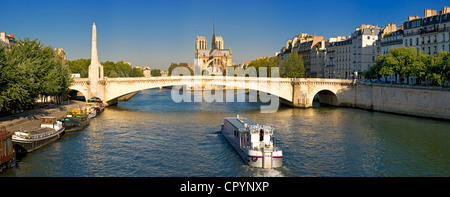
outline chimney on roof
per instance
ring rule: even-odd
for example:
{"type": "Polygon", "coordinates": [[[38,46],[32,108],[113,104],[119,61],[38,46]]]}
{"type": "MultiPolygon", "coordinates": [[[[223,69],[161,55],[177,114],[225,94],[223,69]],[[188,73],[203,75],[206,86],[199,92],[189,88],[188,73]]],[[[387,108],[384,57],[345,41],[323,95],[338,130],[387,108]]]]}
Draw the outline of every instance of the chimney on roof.
{"type": "Polygon", "coordinates": [[[430,17],[436,15],[437,15],[437,11],[436,10],[426,9],[424,11],[424,17],[430,17]]]}
{"type": "Polygon", "coordinates": [[[450,7],[446,6],[444,6],[442,10],[441,9],[440,14],[443,14],[450,13],[450,7]]]}

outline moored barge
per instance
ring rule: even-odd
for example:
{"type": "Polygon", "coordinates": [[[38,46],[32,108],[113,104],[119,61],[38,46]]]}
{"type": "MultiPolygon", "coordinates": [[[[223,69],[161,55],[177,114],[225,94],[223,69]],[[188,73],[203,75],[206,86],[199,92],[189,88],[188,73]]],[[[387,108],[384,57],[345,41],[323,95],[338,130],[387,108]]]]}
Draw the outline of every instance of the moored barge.
{"type": "Polygon", "coordinates": [[[12,137],[14,133],[6,131],[6,127],[2,125],[0,125],[0,172],[8,168],[15,166],[15,152],[13,146],[12,137]]]}
{"type": "Polygon", "coordinates": [[[240,118],[238,114],[237,117],[233,117],[225,118],[221,130],[223,135],[246,163],[250,166],[261,168],[275,168],[282,167],[283,154],[281,149],[276,145],[276,141],[273,137],[274,128],[272,126],[264,125],[260,125],[247,118],[240,118]]]}
{"type": "Polygon", "coordinates": [[[32,130],[24,131],[16,131],[12,137],[12,141],[15,143],[15,147],[18,153],[27,152],[31,152],[40,148],[60,138],[65,129],[60,121],[57,121],[55,117],[42,117],[40,120],[40,128],[32,130]]]}
{"type": "Polygon", "coordinates": [[[89,125],[89,118],[82,116],[84,117],[66,117],[59,120],[63,125],[65,129],[65,132],[70,132],[79,131],[83,129],[89,125]]]}

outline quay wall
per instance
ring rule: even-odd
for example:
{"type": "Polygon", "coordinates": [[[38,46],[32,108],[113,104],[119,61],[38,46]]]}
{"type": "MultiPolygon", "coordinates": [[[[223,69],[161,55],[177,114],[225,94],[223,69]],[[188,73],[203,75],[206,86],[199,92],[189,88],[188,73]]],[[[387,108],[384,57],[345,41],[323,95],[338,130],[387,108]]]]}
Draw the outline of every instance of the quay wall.
{"type": "Polygon", "coordinates": [[[357,83],[355,90],[356,91],[355,96],[354,107],[376,111],[387,112],[408,115],[444,119],[450,120],[450,90],[446,88],[434,87],[426,87],[397,85],[375,84],[369,83],[357,83]]]}

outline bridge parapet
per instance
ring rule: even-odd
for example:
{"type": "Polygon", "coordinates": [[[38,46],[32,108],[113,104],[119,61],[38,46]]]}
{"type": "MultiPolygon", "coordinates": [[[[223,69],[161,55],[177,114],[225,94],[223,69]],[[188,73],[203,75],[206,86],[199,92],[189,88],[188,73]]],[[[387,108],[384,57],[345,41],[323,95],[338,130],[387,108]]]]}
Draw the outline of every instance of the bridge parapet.
{"type": "Polygon", "coordinates": [[[304,84],[325,85],[333,85],[337,84],[344,85],[352,85],[356,84],[356,81],[352,79],[335,79],[317,78],[295,78],[291,80],[297,85],[304,84]]]}
{"type": "Polygon", "coordinates": [[[90,83],[90,79],[88,78],[74,78],[73,81],[72,85],[90,84],[88,83],[90,83]]]}

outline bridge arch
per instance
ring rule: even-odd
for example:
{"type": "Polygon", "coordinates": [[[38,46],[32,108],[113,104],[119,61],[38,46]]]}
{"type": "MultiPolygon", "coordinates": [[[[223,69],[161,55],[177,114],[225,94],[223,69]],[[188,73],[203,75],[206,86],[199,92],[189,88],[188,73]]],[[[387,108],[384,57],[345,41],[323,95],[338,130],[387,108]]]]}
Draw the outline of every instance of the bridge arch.
{"type": "Polygon", "coordinates": [[[68,93],[69,99],[72,100],[78,100],[83,101],[81,100],[86,101],[88,96],[77,90],[71,89],[70,89],[68,93]]]}
{"type": "Polygon", "coordinates": [[[69,89],[69,95],[73,94],[77,92],[80,92],[85,98],[86,99],[90,99],[87,97],[91,96],[89,94],[88,87],[88,83],[89,79],[77,79],[77,80],[73,82],[71,87],[69,89]]]}
{"type": "Polygon", "coordinates": [[[333,106],[337,106],[339,105],[339,101],[337,96],[336,93],[328,89],[322,89],[313,94],[313,96],[311,102],[312,104],[315,99],[317,99],[318,100],[320,104],[324,104],[333,106]]]}
{"type": "Polygon", "coordinates": [[[113,100],[130,93],[148,89],[169,86],[182,85],[186,85],[191,87],[205,85],[224,85],[232,87],[247,89],[265,92],[277,96],[282,99],[289,101],[292,101],[292,86],[289,79],[273,78],[266,78],[266,79],[254,77],[232,77],[230,80],[223,76],[180,76],[178,77],[166,77],[144,78],[121,78],[107,79],[105,90],[106,90],[106,101],[113,100]],[[284,86],[284,88],[280,87],[284,86]]]}

